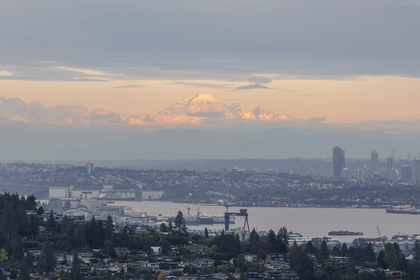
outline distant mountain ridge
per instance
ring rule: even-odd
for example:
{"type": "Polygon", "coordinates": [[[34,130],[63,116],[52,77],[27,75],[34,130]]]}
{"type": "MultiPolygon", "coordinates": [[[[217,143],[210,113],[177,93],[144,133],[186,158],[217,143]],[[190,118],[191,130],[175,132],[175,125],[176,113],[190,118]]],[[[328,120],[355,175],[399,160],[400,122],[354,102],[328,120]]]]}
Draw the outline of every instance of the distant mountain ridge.
{"type": "Polygon", "coordinates": [[[266,121],[292,121],[297,119],[285,114],[280,114],[267,110],[260,106],[252,111],[248,110],[237,103],[227,105],[207,94],[199,94],[180,101],[154,115],[149,115],[143,119],[145,121],[162,124],[170,123],[177,124],[189,123],[190,124],[198,124],[215,122],[220,121],[251,121],[255,120],[266,121]]]}

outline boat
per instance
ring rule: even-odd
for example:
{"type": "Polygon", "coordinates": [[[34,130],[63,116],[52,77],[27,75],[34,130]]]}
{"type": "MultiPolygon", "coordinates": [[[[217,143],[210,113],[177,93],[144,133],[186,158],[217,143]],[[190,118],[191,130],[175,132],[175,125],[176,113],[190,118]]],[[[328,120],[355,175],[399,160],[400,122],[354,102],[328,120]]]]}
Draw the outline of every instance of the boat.
{"type": "Polygon", "coordinates": [[[339,236],[346,236],[359,235],[363,235],[363,232],[359,232],[345,231],[332,231],[328,232],[328,235],[339,236]]]}
{"type": "Polygon", "coordinates": [[[415,208],[417,207],[405,206],[392,206],[386,209],[386,213],[404,214],[420,214],[420,209],[415,208]]]}

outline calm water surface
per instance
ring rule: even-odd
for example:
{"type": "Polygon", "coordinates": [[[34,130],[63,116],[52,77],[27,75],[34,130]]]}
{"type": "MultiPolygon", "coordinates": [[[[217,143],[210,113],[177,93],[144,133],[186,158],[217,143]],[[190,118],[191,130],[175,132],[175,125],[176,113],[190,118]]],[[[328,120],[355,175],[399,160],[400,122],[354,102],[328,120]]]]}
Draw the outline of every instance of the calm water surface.
{"type": "MultiPolygon", "coordinates": [[[[378,237],[377,226],[379,226],[382,235],[391,237],[399,232],[409,234],[420,233],[420,215],[396,214],[387,214],[384,209],[333,208],[280,208],[258,207],[248,207],[250,229],[255,228],[259,231],[273,229],[276,233],[280,227],[286,226],[289,231],[298,232],[304,236],[319,237],[327,236],[329,231],[338,231],[343,230],[364,232],[364,235],[358,237],[378,237]]],[[[165,215],[167,214],[174,215],[180,210],[186,215],[187,211],[180,203],[144,201],[138,202],[116,201],[115,205],[131,206],[134,211],[145,211],[150,215],[156,216],[160,214],[165,215]]],[[[222,206],[213,206],[199,205],[202,215],[206,214],[210,215],[223,215],[226,208],[222,206]]],[[[350,242],[359,236],[333,237],[338,239],[342,242],[350,242]]],[[[190,226],[192,228],[224,228],[224,225],[212,225],[190,226]]],[[[243,218],[237,217],[235,225],[231,225],[231,227],[238,227],[243,225],[243,218]]],[[[247,207],[230,207],[228,212],[239,212],[239,209],[247,207]]],[[[191,214],[196,214],[195,207],[191,205],[191,214]]]]}

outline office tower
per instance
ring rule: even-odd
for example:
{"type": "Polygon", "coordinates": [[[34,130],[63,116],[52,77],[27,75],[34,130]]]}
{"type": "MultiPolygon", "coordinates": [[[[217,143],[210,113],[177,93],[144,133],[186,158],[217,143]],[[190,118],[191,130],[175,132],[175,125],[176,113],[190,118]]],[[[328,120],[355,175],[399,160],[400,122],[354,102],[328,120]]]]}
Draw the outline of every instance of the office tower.
{"type": "Polygon", "coordinates": [[[372,149],[371,154],[372,173],[377,173],[378,171],[378,154],[376,150],[373,150],[372,149]]]}
{"type": "Polygon", "coordinates": [[[416,159],[418,160],[415,160],[415,171],[414,169],[415,176],[415,180],[416,184],[419,184],[420,182],[420,159],[416,159]]]}
{"type": "Polygon", "coordinates": [[[388,178],[392,181],[398,181],[399,179],[399,173],[397,169],[393,168],[392,168],[390,172],[390,178],[388,178]]]}
{"type": "Polygon", "coordinates": [[[347,168],[343,168],[341,173],[341,177],[345,178],[350,177],[350,173],[348,169],[347,168]]]}
{"type": "Polygon", "coordinates": [[[355,178],[359,180],[362,180],[364,177],[364,171],[360,169],[356,169],[355,172],[355,178]]]}
{"type": "Polygon", "coordinates": [[[386,179],[391,179],[391,171],[393,168],[393,159],[392,157],[388,157],[387,160],[386,175],[386,179]]]}
{"type": "Polygon", "coordinates": [[[91,162],[87,163],[87,174],[91,174],[94,170],[94,166],[93,163],[89,163],[91,162]]]}
{"type": "Polygon", "coordinates": [[[345,151],[339,147],[337,146],[333,148],[333,176],[336,177],[342,177],[342,171],[344,167],[345,169],[345,151]]]}
{"type": "Polygon", "coordinates": [[[407,155],[407,160],[411,160],[411,156],[409,152],[407,155]]]}
{"type": "Polygon", "coordinates": [[[405,182],[410,182],[412,178],[412,168],[410,166],[404,165],[401,169],[401,180],[405,182]]]}

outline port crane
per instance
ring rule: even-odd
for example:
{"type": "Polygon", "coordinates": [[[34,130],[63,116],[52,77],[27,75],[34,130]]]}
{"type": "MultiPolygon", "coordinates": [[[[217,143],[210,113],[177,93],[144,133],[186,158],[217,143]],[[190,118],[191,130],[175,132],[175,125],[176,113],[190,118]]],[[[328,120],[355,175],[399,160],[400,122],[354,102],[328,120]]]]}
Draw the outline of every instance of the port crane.
{"type": "Polygon", "coordinates": [[[385,248],[385,243],[384,239],[381,234],[378,225],[377,227],[377,228],[379,235],[380,239],[381,237],[382,244],[385,248]]]}
{"type": "Polygon", "coordinates": [[[197,207],[196,203],[192,200],[194,199],[191,199],[194,206],[196,210],[197,214],[197,216],[200,216],[201,212],[200,207],[197,207]]]}
{"type": "Polygon", "coordinates": [[[191,208],[189,205],[185,206],[184,204],[180,203],[183,207],[187,209],[187,214],[189,217],[191,208]]]}
{"type": "Polygon", "coordinates": [[[238,213],[228,212],[228,210],[229,206],[224,206],[226,207],[226,211],[224,215],[225,217],[225,231],[229,231],[229,228],[230,216],[236,216],[245,217],[244,225],[243,226],[243,230],[247,230],[250,235],[250,232],[248,220],[248,216],[247,209],[240,209],[240,212],[238,213]]]}

